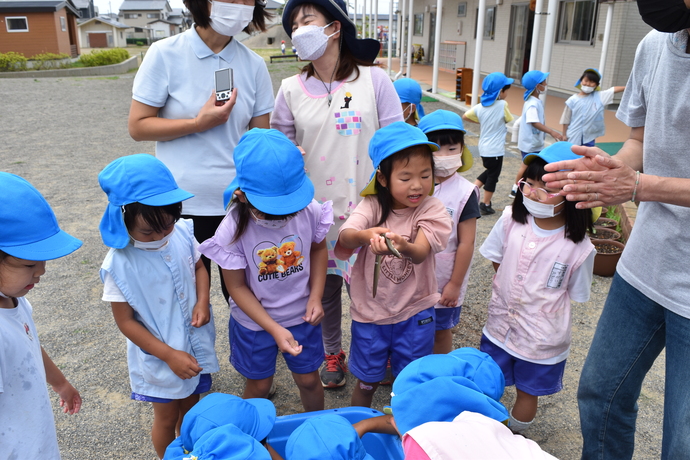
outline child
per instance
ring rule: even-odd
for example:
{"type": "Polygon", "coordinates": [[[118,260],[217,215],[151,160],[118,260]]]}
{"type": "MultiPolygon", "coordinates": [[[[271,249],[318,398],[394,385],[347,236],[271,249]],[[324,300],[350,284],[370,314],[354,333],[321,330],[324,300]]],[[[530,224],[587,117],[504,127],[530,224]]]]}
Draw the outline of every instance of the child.
{"type": "Polygon", "coordinates": [[[473,162],[469,149],[464,145],[464,127],[460,116],[456,113],[444,110],[438,110],[422,118],[419,126],[429,140],[441,146],[434,154],[434,167],[435,186],[433,196],[441,200],[451,218],[453,226],[448,244],[442,252],[436,254],[436,277],[441,298],[436,306],[436,327],[434,353],[449,353],[452,349],[452,336],[451,329],[458,324],[469,277],[469,271],[475,247],[477,220],[480,216],[479,207],[479,189],[457,173],[471,169],[473,162]]]}
{"type": "Polygon", "coordinates": [[[402,78],[392,82],[400,99],[402,106],[403,117],[405,122],[413,126],[417,126],[421,118],[425,115],[423,107],[421,104],[422,94],[422,89],[418,82],[410,78],[402,78]]]}
{"type": "Polygon", "coordinates": [[[519,192],[512,207],[507,207],[480,249],[481,254],[494,263],[495,272],[492,297],[488,307],[488,319],[483,331],[480,349],[491,355],[502,368],[508,385],[516,385],[517,398],[511,413],[510,427],[516,432],[521,432],[530,426],[536,414],[538,397],[553,394],[561,390],[565,361],[569,353],[571,334],[570,301],[584,302],[589,299],[595,250],[586,233],[591,227],[592,210],[588,209],[576,209],[576,203],[568,201],[555,190],[547,190],[542,179],[545,164],[579,157],[571,152],[572,143],[558,142],[535,154],[528,154],[523,161],[528,168],[519,183],[519,192]]]}
{"type": "Polygon", "coordinates": [[[285,460],[375,460],[372,456],[368,454],[358,434],[347,419],[337,414],[325,414],[306,420],[291,433],[287,441],[285,451],[285,460]]]}
{"type": "MultiPolygon", "coordinates": [[[[529,153],[539,153],[544,147],[545,134],[548,133],[558,141],[563,141],[563,135],[545,125],[544,110],[543,102],[539,99],[539,95],[546,90],[546,80],[549,74],[536,70],[527,72],[523,76],[522,83],[525,88],[524,98],[525,102],[520,120],[520,124],[518,138],[518,148],[521,152],[523,160],[529,153]]],[[[523,164],[518,171],[515,182],[509,195],[510,198],[515,198],[518,186],[517,183],[523,176],[527,166],[523,164]]]]}
{"type": "Polygon", "coordinates": [[[233,424],[229,423],[212,429],[201,436],[195,445],[194,450],[185,455],[175,458],[181,460],[271,460],[271,456],[266,448],[259,443],[256,439],[249,435],[233,424]]]}
{"type": "Polygon", "coordinates": [[[505,100],[507,92],[514,80],[506,77],[502,72],[495,72],[486,76],[481,84],[484,93],[481,97],[481,103],[474,106],[462,116],[463,120],[480,124],[479,152],[485,169],[474,182],[477,187],[484,187],[484,196],[479,205],[479,209],[482,215],[490,215],[495,213],[491,202],[502,168],[507,130],[506,123],[513,121],[513,117],[505,100]]]}
{"type": "Polygon", "coordinates": [[[581,91],[566,100],[565,107],[560,122],[563,126],[564,139],[576,145],[595,146],[596,138],[605,134],[604,115],[604,107],[613,102],[614,94],[625,90],[625,86],[616,86],[603,91],[599,86],[602,76],[596,68],[587,68],[574,86],[581,91]]]}
{"type": "Polygon", "coordinates": [[[128,364],[133,400],[152,402],[154,418],[151,434],[153,445],[159,457],[163,457],[166,447],[174,440],[184,415],[199,399],[199,395],[209,390],[212,384],[210,373],[220,370],[214,349],[215,331],[209,299],[209,277],[198,252],[191,219],[180,220],[182,202],[194,195],[179,188],[170,172],[162,162],[151,155],[137,154],[117,159],[104,168],[98,176],[100,185],[108,197],[109,203],[100,224],[100,231],[104,243],[111,248],[101,266],[101,278],[104,284],[103,301],[110,301],[115,322],[127,339],[128,364]]]}
{"type": "Polygon", "coordinates": [[[63,257],[77,250],[83,243],[59,228],[56,218],[48,203],[34,187],[21,177],[0,171],[0,273],[0,434],[4,458],[31,459],[60,459],[51,401],[46,386],[46,381],[59,396],[59,403],[65,413],[74,414],[79,412],[82,402],[79,392],[71,385],[40,344],[36,328],[32,318],[32,306],[24,296],[31,290],[45,272],[46,261],[63,257]]]}
{"type": "Polygon", "coordinates": [[[434,255],[446,247],[452,226],[448,213],[440,200],[432,197],[434,164],[432,152],[438,150],[438,146],[428,140],[421,130],[403,122],[395,122],[377,131],[370,143],[369,152],[375,171],[368,185],[360,194],[365,197],[340,230],[336,250],[336,257],[348,259],[356,249],[361,248],[353,271],[351,290],[352,339],[351,344],[351,371],[358,379],[352,395],[351,406],[370,407],[373,396],[384,375],[389,356],[394,377],[412,360],[433,353],[435,326],[434,306],[440,299],[437,286],[434,255]],[[377,296],[373,295],[373,283],[377,283],[377,296]],[[398,251],[402,258],[392,257],[398,251]]]}
{"type": "Polygon", "coordinates": [[[282,353],[298,387],[305,411],[323,410],[324,394],[318,371],[324,354],[319,323],[324,315],[321,301],[326,278],[327,252],[325,237],[333,222],[331,201],[320,204],[314,200],[314,187],[305,174],[301,151],[280,131],[255,128],[244,134],[234,152],[237,175],[226,191],[226,202],[232,200],[228,214],[213,237],[200,246],[200,251],[220,266],[231,296],[230,343],[232,364],[238,372],[247,378],[243,398],[266,398],[273,382],[278,350],[282,353]]]}
{"type": "Polygon", "coordinates": [[[286,53],[286,47],[285,42],[283,39],[281,42],[281,51],[282,55],[285,55],[286,53]]]}

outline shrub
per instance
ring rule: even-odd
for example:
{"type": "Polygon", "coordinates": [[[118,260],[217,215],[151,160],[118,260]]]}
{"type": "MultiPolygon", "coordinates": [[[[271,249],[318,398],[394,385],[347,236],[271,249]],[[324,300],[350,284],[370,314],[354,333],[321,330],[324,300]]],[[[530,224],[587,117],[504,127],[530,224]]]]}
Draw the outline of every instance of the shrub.
{"type": "Polygon", "coordinates": [[[26,70],[27,58],[20,53],[12,52],[6,53],[0,53],[0,71],[13,71],[26,70]]]}
{"type": "Polygon", "coordinates": [[[148,45],[148,39],[146,38],[126,38],[126,43],[129,45],[143,46],[148,45]]]}
{"type": "Polygon", "coordinates": [[[43,70],[57,68],[65,68],[71,66],[68,62],[66,63],[62,61],[71,57],[66,54],[62,53],[58,54],[52,53],[42,53],[31,57],[33,70],[43,70]]]}
{"type": "Polygon", "coordinates": [[[122,48],[111,48],[113,49],[99,50],[95,50],[88,54],[81,55],[80,60],[86,68],[87,67],[100,66],[116,64],[124,61],[130,57],[129,52],[122,48]]]}

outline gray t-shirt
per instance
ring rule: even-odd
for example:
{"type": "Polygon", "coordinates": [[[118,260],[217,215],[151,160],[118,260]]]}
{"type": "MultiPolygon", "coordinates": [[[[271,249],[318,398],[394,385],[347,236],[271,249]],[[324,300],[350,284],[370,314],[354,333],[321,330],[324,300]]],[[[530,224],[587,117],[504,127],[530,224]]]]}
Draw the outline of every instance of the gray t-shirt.
{"type": "MultiPolygon", "coordinates": [[[[633,67],[617,116],[622,121],[632,127],[645,127],[643,167],[644,173],[663,177],[690,178],[690,128],[688,124],[690,109],[690,55],[685,52],[689,32],[685,30],[672,34],[652,31],[639,43],[633,67]]],[[[631,236],[618,266],[618,272],[625,280],[648,297],[673,312],[690,319],[690,276],[688,268],[690,261],[690,208],[655,202],[642,202],[640,206],[631,236]]]]}

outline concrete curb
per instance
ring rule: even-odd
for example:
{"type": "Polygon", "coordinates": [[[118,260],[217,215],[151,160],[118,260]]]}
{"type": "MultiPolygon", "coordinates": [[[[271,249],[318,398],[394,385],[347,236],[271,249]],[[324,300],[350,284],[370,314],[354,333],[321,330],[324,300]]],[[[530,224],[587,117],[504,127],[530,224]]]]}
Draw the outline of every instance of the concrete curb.
{"type": "Polygon", "coordinates": [[[35,71],[0,72],[0,78],[36,78],[41,77],[45,78],[64,77],[97,76],[124,74],[139,66],[139,56],[134,56],[118,64],[104,66],[66,69],[59,69],[35,71]]]}

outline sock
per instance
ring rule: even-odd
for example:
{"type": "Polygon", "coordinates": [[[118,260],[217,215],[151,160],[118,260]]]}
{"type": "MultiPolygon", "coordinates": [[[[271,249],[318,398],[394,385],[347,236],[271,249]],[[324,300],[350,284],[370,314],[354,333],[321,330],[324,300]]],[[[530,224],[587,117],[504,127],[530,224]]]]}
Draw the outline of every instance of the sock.
{"type": "Polygon", "coordinates": [[[523,422],[518,420],[514,418],[512,412],[512,408],[510,412],[510,417],[509,428],[515,433],[521,433],[529,427],[533,423],[534,419],[528,422],[523,422]]]}
{"type": "Polygon", "coordinates": [[[517,184],[513,184],[511,191],[514,193],[515,193],[518,191],[518,187],[517,184]]]}

